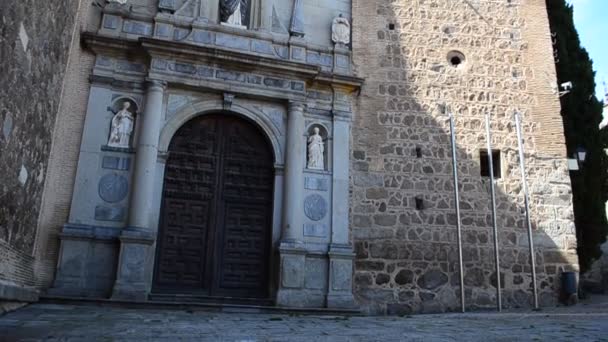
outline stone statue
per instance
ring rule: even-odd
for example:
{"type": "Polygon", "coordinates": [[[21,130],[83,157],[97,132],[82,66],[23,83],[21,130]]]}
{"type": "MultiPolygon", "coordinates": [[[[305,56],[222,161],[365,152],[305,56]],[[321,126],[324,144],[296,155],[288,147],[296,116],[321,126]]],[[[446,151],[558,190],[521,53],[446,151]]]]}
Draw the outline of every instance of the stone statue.
{"type": "Polygon", "coordinates": [[[335,44],[339,44],[348,45],[350,42],[350,37],[351,27],[349,21],[340,14],[340,15],[333,20],[332,29],[332,40],[335,44]]]}
{"type": "Polygon", "coordinates": [[[123,104],[123,109],[116,113],[113,118],[111,124],[111,128],[108,146],[112,147],[125,148],[130,148],[130,138],[134,128],[134,119],[133,115],[129,110],[131,104],[127,100],[123,104]]]}
{"type": "Polygon", "coordinates": [[[314,133],[309,137],[308,142],[308,169],[324,170],[324,144],[322,136],[320,134],[320,129],[316,126],[313,131],[314,133]]]}
{"type": "Polygon", "coordinates": [[[246,27],[248,23],[249,1],[251,0],[220,0],[220,21],[231,26],[240,27],[246,27]]]}

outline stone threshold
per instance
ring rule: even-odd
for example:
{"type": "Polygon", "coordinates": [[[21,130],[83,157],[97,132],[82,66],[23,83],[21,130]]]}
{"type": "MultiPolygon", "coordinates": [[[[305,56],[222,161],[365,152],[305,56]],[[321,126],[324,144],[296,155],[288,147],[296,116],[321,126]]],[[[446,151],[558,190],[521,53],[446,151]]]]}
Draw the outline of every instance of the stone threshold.
{"type": "Polygon", "coordinates": [[[282,314],[295,315],[326,316],[363,316],[362,311],[355,309],[306,308],[290,308],[273,306],[238,304],[225,304],[181,301],[162,301],[158,300],[142,301],[132,301],[109,299],[79,297],[59,296],[45,295],[40,297],[39,303],[52,304],[86,306],[99,306],[118,307],[132,309],[162,309],[167,310],[190,311],[251,314],[282,314]]]}

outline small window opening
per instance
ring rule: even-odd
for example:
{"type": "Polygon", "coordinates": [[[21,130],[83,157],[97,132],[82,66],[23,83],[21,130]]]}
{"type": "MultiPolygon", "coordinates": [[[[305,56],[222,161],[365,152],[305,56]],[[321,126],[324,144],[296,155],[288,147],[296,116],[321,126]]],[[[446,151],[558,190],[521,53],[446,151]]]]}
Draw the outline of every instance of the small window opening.
{"type": "Polygon", "coordinates": [[[450,64],[452,66],[456,68],[460,67],[465,63],[466,59],[463,53],[462,53],[458,51],[452,51],[448,53],[447,60],[450,64]]]}
{"type": "Polygon", "coordinates": [[[389,23],[388,27],[390,31],[391,30],[395,30],[395,24],[393,23],[389,23]]]}
{"type": "Polygon", "coordinates": [[[422,158],[422,147],[420,146],[416,146],[416,150],[415,148],[416,153],[416,157],[418,158],[422,158]]]}
{"type": "Polygon", "coordinates": [[[414,198],[416,199],[415,200],[416,210],[424,210],[424,201],[422,197],[423,196],[418,196],[414,198]]]}
{"type": "MultiPolygon", "coordinates": [[[[489,156],[487,150],[480,150],[480,173],[482,177],[490,177],[489,156]]],[[[494,178],[498,179],[501,178],[501,150],[492,150],[492,164],[493,168],[494,178]]]]}

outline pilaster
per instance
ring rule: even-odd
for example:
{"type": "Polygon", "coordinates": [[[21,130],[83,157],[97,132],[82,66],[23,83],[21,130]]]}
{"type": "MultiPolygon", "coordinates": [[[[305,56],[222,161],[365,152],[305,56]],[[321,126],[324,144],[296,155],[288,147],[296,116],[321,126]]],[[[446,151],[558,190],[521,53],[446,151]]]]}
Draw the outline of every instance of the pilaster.
{"type": "Polygon", "coordinates": [[[123,230],[119,238],[120,242],[120,253],[117,274],[112,297],[117,299],[146,300],[151,287],[154,251],[156,231],[151,228],[152,199],[154,195],[154,186],[156,166],[158,158],[158,144],[162,114],[162,105],[166,83],[155,80],[148,80],[144,112],[140,117],[141,127],[137,149],[133,181],[133,191],[129,215],[129,227],[123,230]]]}
{"type": "Polygon", "coordinates": [[[287,135],[284,205],[282,235],[279,251],[280,255],[280,261],[279,290],[277,296],[277,305],[287,307],[304,307],[307,302],[304,290],[305,282],[305,273],[306,253],[303,242],[303,221],[302,217],[303,207],[304,172],[306,155],[304,109],[305,111],[305,103],[292,101],[289,105],[287,135]]]}

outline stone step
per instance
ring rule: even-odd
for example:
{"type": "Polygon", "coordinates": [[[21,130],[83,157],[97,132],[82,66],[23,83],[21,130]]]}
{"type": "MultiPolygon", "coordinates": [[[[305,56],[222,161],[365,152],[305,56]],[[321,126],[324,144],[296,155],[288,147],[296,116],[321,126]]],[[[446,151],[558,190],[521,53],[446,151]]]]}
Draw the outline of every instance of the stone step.
{"type": "Polygon", "coordinates": [[[248,298],[215,297],[202,295],[182,294],[158,293],[151,293],[149,296],[149,300],[155,302],[167,302],[188,303],[211,304],[219,304],[238,305],[259,306],[264,307],[273,306],[273,301],[269,299],[248,298]]]}
{"type": "Polygon", "coordinates": [[[151,296],[151,300],[145,301],[130,301],[109,299],[44,295],[40,297],[40,303],[73,305],[92,306],[109,306],[136,309],[159,309],[172,310],[195,311],[218,312],[227,313],[278,314],[301,315],[342,316],[363,316],[362,312],[357,309],[304,308],[290,308],[267,305],[216,303],[201,301],[195,301],[194,298],[185,298],[188,296],[155,295],[151,296]],[[178,300],[183,298],[183,302],[178,300]]]}

